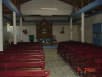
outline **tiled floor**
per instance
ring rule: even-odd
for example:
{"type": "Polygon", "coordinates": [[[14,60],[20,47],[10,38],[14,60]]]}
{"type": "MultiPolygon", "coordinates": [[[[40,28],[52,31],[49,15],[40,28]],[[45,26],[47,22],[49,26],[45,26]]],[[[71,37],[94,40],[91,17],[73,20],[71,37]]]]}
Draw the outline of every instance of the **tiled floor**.
{"type": "Polygon", "coordinates": [[[65,63],[59,55],[57,55],[57,49],[52,48],[54,49],[47,48],[49,49],[45,48],[47,49],[44,49],[46,58],[46,69],[50,71],[50,77],[78,77],[72,70],[70,67],[71,66],[67,66],[69,65],[65,63]]]}

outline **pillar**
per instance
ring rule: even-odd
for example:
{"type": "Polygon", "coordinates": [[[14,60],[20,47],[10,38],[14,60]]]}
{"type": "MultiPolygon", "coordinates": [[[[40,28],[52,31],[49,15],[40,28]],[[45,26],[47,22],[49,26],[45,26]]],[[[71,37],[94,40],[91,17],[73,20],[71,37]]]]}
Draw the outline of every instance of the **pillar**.
{"type": "Polygon", "coordinates": [[[81,15],[81,42],[85,42],[85,33],[84,29],[85,25],[85,14],[83,12],[81,15]]]}
{"type": "Polygon", "coordinates": [[[3,14],[2,11],[3,13],[2,4],[2,0],[0,0],[0,51],[3,51],[3,14]]]}
{"type": "Polygon", "coordinates": [[[72,21],[72,16],[70,19],[70,40],[73,40],[73,35],[72,32],[73,34],[72,29],[73,28],[72,21]]]}
{"type": "Polygon", "coordinates": [[[13,28],[14,40],[14,44],[17,44],[17,33],[16,20],[16,12],[13,12],[13,28]]]}

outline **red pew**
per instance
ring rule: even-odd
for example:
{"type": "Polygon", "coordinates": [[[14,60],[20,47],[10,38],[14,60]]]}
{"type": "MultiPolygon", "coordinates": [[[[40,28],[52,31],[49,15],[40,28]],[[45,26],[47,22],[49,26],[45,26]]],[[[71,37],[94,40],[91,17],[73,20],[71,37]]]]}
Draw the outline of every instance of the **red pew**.
{"type": "Polygon", "coordinates": [[[13,69],[17,69],[15,70],[20,69],[30,69],[35,68],[44,69],[45,67],[45,62],[43,61],[40,61],[36,62],[0,62],[0,69],[2,70],[5,69],[3,70],[13,69]]]}
{"type": "Polygon", "coordinates": [[[48,77],[49,76],[49,72],[48,71],[40,70],[7,70],[5,71],[0,71],[0,76],[3,77],[48,77]]]}
{"type": "MultiPolygon", "coordinates": [[[[42,57],[37,58],[35,56],[5,56],[4,57],[2,56],[2,58],[0,59],[0,62],[16,61],[15,62],[17,61],[18,63],[19,61],[44,61],[44,58],[42,57]],[[21,58],[22,57],[22,58],[21,58]],[[35,58],[34,57],[35,57],[35,58]]],[[[1,56],[0,56],[1,57],[1,56]]]]}

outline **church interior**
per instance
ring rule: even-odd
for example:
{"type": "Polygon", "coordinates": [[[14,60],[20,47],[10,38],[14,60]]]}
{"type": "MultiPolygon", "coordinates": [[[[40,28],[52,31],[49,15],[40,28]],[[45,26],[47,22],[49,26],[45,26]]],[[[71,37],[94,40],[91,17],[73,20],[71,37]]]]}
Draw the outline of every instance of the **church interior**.
{"type": "Polygon", "coordinates": [[[0,0],[0,76],[3,77],[102,77],[102,0],[0,0]]]}

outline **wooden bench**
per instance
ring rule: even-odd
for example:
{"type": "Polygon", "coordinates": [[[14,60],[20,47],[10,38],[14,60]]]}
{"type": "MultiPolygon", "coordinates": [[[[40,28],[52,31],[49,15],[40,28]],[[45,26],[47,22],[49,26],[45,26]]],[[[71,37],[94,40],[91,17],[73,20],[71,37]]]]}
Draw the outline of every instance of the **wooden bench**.
{"type": "Polygon", "coordinates": [[[44,70],[3,70],[5,71],[0,71],[0,76],[3,77],[48,77],[49,76],[49,72],[44,70]]]}
{"type": "Polygon", "coordinates": [[[15,70],[20,69],[44,69],[45,67],[45,62],[43,61],[33,62],[35,61],[31,62],[17,62],[13,61],[15,62],[0,62],[0,70],[4,70],[2,69],[6,70],[11,69],[17,69],[15,70]]]}
{"type": "Polygon", "coordinates": [[[7,56],[0,56],[0,62],[4,62],[7,61],[5,62],[12,61],[16,61],[14,62],[19,61],[35,61],[33,62],[38,61],[44,61],[45,60],[43,56],[32,56],[28,55],[28,56],[23,55],[25,56],[12,55],[13,56],[9,55],[11,56],[5,55],[7,56]]]}

